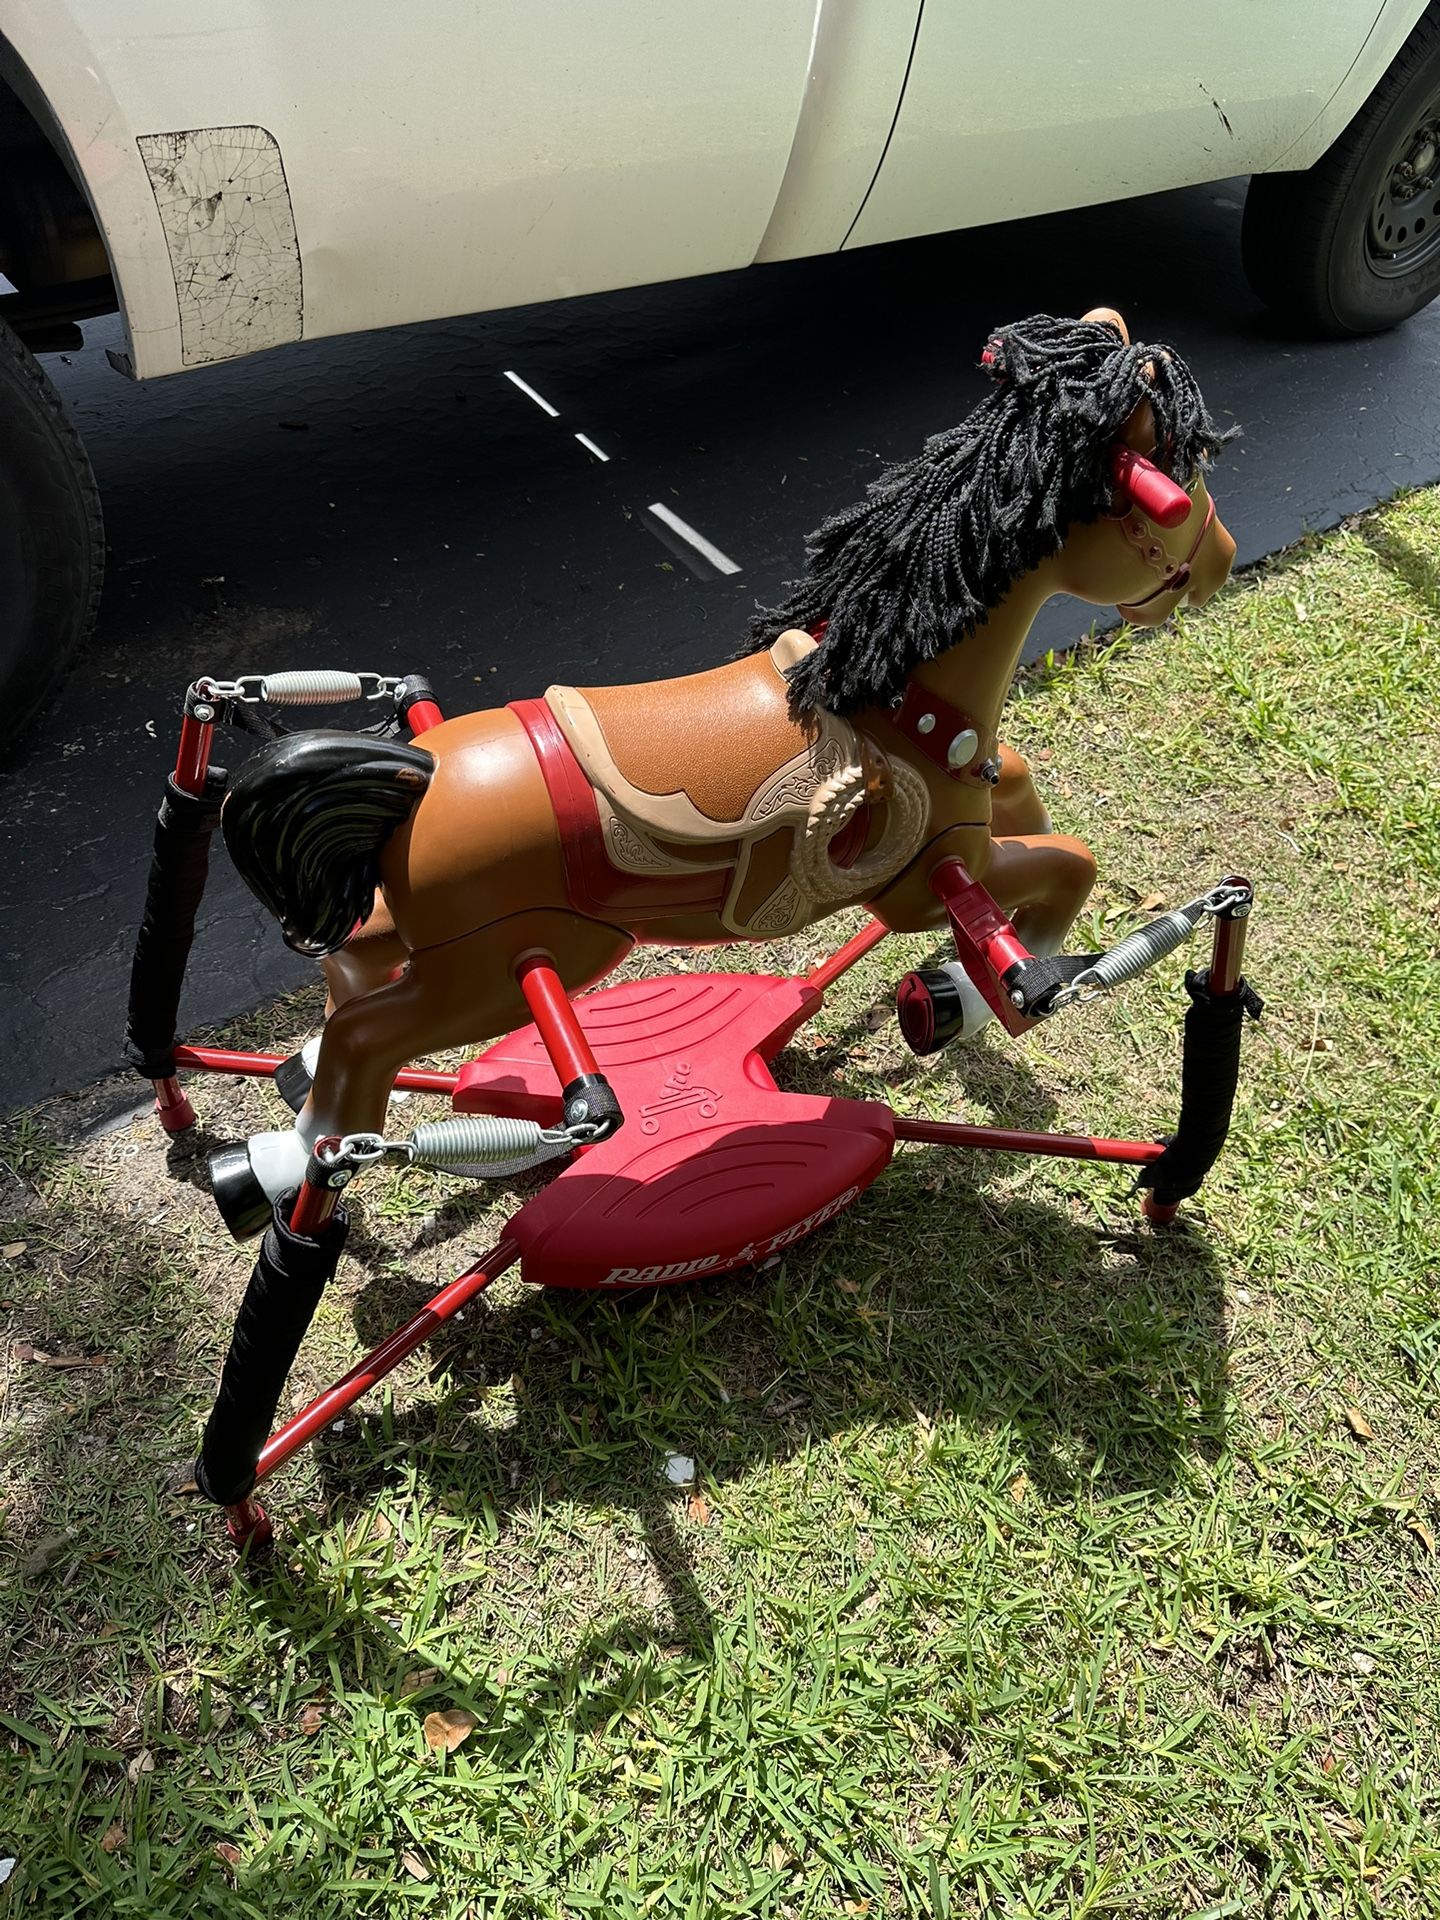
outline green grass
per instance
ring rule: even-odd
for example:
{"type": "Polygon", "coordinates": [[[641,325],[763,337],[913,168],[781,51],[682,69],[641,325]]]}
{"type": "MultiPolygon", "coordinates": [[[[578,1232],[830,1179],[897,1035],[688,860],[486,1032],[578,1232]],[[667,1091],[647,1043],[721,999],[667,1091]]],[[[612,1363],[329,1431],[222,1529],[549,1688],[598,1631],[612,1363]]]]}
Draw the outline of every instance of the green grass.
{"type": "MultiPolygon", "coordinates": [[[[76,1102],[13,1122],[5,1143],[2,1602],[8,1645],[0,1671],[0,1852],[19,1858],[0,1910],[60,1916],[800,1916],[1428,1916],[1440,1912],[1440,1653],[1433,1540],[1440,1528],[1437,1110],[1440,493],[1413,496],[1236,584],[1211,610],[1033,675],[1012,714],[1058,816],[1100,854],[1095,929],[1112,939],[1151,892],[1177,902],[1234,867],[1257,882],[1249,971],[1270,1004],[1250,1035],[1233,1143],[1182,1232],[1141,1232],[1122,1177],[1090,1168],[906,1150],[853,1213],[767,1271],[628,1301],[539,1295],[511,1278],[271,1488],[281,1551],[238,1575],[210,1512],[181,1490],[248,1262],[216,1227],[195,1169],[142,1124],[79,1141],[76,1102]],[[427,1752],[423,1716],[457,1706],[479,1723],[452,1755],[427,1752]],[[663,1478],[671,1448],[695,1455],[706,1512],[663,1478]],[[110,1357],[68,1370],[24,1358],[23,1342],[53,1355],[110,1357]]],[[[916,1066],[876,1011],[927,942],[889,942],[851,977],[782,1062],[789,1083],[884,1095],[907,1111],[1149,1133],[1174,1118],[1180,965],[1015,1044],[996,1038],[916,1066]]],[[[293,1386],[297,1403],[486,1243],[511,1196],[415,1174],[374,1182],[293,1386]]],[[[268,1090],[204,1082],[196,1097],[215,1136],[266,1124],[268,1090]]],[[[242,1022],[236,1040],[290,1043],[317,1013],[310,996],[242,1022]]]]}

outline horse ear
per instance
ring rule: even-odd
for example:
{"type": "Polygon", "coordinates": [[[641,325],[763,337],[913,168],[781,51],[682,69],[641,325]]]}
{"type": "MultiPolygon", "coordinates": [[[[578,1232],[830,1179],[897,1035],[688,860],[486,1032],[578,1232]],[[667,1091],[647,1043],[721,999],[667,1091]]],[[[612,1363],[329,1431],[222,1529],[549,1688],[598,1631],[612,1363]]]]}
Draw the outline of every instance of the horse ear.
{"type": "Polygon", "coordinates": [[[1085,323],[1108,323],[1116,329],[1125,345],[1130,345],[1130,335],[1124,318],[1117,310],[1107,307],[1097,307],[1088,311],[1081,317],[1085,323]]]}

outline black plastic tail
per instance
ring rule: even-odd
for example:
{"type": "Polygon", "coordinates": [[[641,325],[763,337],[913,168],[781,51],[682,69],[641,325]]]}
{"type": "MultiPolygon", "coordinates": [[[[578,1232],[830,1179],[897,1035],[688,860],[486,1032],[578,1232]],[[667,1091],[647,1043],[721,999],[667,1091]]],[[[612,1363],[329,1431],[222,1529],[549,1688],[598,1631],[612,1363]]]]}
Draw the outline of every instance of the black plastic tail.
{"type": "Polygon", "coordinates": [[[202,1494],[219,1505],[232,1505],[252,1492],[259,1455],[270,1432],[287,1377],[326,1286],[336,1270],[348,1229],[348,1216],[339,1208],[316,1238],[293,1233],[286,1221],[293,1195],[277,1203],[238,1314],[213,1410],[205,1428],[194,1476],[202,1494]]]}
{"type": "Polygon", "coordinates": [[[137,935],[131,971],[126,1036],[126,1056],[145,1078],[156,1080],[172,1077],[177,1072],[173,1054],[181,992],[195,932],[196,918],[207,881],[211,838],[220,819],[219,802],[227,778],[222,770],[211,769],[204,795],[191,796],[170,780],[157,816],[144,912],[137,935]]]}
{"type": "Polygon", "coordinates": [[[248,886],[279,920],[287,945],[315,958],[339,949],[370,910],[377,882],[379,851],[421,799],[433,771],[433,760],[423,749],[352,733],[313,731],[284,737],[256,753],[235,778],[224,807],[222,826],[227,849],[248,886]]]}

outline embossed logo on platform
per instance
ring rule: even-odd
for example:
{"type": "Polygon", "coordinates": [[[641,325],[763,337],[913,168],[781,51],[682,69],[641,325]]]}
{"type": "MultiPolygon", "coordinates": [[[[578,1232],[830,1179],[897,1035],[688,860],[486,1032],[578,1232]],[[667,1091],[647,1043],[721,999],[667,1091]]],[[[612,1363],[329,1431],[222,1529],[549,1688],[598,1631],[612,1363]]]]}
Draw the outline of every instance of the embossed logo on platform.
{"type": "Polygon", "coordinates": [[[663,1118],[667,1113],[686,1107],[696,1107],[703,1118],[713,1117],[723,1096],[708,1086],[691,1084],[692,1067],[688,1061],[680,1060],[667,1076],[659,1099],[640,1108],[642,1132],[648,1135],[658,1132],[663,1118]]]}

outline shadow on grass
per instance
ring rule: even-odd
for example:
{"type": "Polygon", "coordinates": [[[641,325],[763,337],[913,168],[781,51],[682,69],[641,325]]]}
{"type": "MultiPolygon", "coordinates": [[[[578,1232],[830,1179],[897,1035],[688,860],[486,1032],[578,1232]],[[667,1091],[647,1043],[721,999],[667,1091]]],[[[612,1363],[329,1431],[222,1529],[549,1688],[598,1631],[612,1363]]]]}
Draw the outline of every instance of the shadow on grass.
{"type": "MultiPolygon", "coordinates": [[[[717,1537],[694,1526],[662,1469],[667,1450],[692,1454],[721,1528],[755,1476],[823,1455],[847,1435],[926,1436],[926,1475],[970,1475],[991,1436],[1002,1435],[1005,1474],[1025,1473],[1033,1501],[1158,1497],[1223,1439],[1226,1363],[1221,1275],[1201,1230],[1133,1231],[1134,1202],[1113,1231],[1097,1209],[1121,1182],[1103,1168],[1077,1168],[1066,1183],[1091,1211],[1010,1192],[1016,1160],[906,1148],[846,1216],[767,1270],[622,1297],[506,1287],[479,1302],[425,1351],[435,1398],[398,1408],[362,1404],[315,1448],[322,1508],[270,1488],[282,1548],[236,1573],[212,1511],[169,1491],[199,1432],[208,1386],[185,1356],[197,1320],[214,1310],[197,1275],[198,1250],[166,1224],[117,1211],[102,1188],[80,1213],[35,1231],[114,1245],[83,1302],[50,1285],[36,1300],[57,1350],[104,1342],[125,1368],[46,1380],[47,1403],[16,1437],[39,1523],[17,1551],[20,1576],[10,1603],[26,1645],[2,1705],[22,1720],[70,1715],[92,1728],[85,1798],[103,1829],[106,1795],[127,1806],[126,1768],[143,1748],[159,1756],[168,1792],[206,1796],[214,1838],[230,1834],[233,1808],[195,1772],[206,1738],[195,1704],[160,1694],[158,1714],[94,1718],[94,1702],[124,1696],[126,1663],[165,1644],[172,1618],[211,1611],[196,1629],[236,1703],[258,1675],[325,1674],[344,1698],[396,1703],[408,1670],[437,1668],[403,1698],[407,1709],[462,1705],[477,1717],[472,1743],[518,1774],[561,1725],[585,1732],[717,1662],[730,1622],[716,1620],[696,1549],[717,1537]],[[347,1549],[392,1486],[481,1550],[479,1581],[509,1550],[531,1583],[547,1580],[546,1520],[564,1506],[612,1517],[638,1556],[561,1656],[529,1655],[521,1616],[499,1615],[494,1657],[461,1671],[424,1654],[425,1629],[395,1614],[347,1549]],[[72,1533],[44,1567],[27,1567],[25,1556],[61,1518],[72,1533]]],[[[472,1230],[490,1195],[465,1189],[414,1230],[362,1216],[347,1250],[366,1278],[351,1302],[358,1340],[368,1347],[424,1297],[402,1273],[406,1257],[472,1230]]],[[[966,1088],[1015,1119],[1044,1125],[1050,1105],[1014,1054],[996,1047],[955,1063],[966,1088]]],[[[95,1870],[90,1830],[32,1854],[39,1877],[95,1870]]],[[[788,1057],[784,1079],[842,1092],[830,1049],[788,1057]]],[[[276,1728],[238,1711],[236,1731],[293,1738],[294,1699],[276,1728]]],[[[33,1779],[59,1788],[65,1754],[28,1754],[33,1779]]],[[[171,1177],[203,1186],[203,1155],[171,1153],[171,1177]]],[[[188,1886],[219,1886],[215,1864],[202,1857],[188,1886]]],[[[878,1511],[896,1502],[879,1465],[878,1511]]]]}

